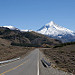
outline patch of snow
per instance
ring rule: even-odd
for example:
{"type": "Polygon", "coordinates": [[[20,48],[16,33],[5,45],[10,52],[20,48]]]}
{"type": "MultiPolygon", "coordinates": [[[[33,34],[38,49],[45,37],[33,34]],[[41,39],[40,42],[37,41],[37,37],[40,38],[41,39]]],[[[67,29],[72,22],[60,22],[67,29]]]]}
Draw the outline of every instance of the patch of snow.
{"type": "Polygon", "coordinates": [[[33,30],[21,30],[19,31],[26,32],[31,32],[33,30]]]}
{"type": "Polygon", "coordinates": [[[57,36],[60,38],[62,38],[62,36],[57,36]]]}
{"type": "Polygon", "coordinates": [[[9,28],[11,30],[18,30],[20,29],[13,27],[15,26],[8,25],[10,26],[3,26],[1,27],[9,28]]]}

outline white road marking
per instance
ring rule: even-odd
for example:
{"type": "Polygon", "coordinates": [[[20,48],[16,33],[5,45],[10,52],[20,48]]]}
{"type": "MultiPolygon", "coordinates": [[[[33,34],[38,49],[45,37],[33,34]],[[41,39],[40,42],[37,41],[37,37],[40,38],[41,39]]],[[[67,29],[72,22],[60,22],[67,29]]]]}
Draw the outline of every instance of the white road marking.
{"type": "Polygon", "coordinates": [[[38,55],[37,66],[37,75],[39,75],[39,49],[38,51],[38,55]]]}

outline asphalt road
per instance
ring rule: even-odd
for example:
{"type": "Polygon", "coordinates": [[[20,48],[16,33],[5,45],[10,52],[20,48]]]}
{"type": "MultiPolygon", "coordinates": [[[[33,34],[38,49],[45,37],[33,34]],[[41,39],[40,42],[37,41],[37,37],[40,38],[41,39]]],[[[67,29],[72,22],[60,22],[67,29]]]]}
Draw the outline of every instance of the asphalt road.
{"type": "Polygon", "coordinates": [[[29,55],[22,59],[16,61],[8,64],[4,66],[0,66],[0,75],[39,75],[39,49],[36,49],[29,54],[29,55]]]}

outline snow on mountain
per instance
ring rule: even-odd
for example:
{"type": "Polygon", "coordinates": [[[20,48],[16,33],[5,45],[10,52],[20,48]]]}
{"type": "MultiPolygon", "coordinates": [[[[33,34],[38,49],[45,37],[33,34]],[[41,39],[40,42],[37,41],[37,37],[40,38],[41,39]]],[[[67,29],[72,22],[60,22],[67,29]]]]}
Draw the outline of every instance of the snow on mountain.
{"type": "Polygon", "coordinates": [[[42,28],[38,30],[39,33],[47,35],[51,35],[55,36],[63,34],[61,35],[64,35],[69,34],[74,35],[74,32],[66,28],[60,26],[56,24],[52,21],[50,22],[44,26],[42,28]]]}
{"type": "Polygon", "coordinates": [[[22,32],[31,32],[33,30],[21,30],[13,26],[9,25],[10,26],[0,26],[1,27],[9,28],[11,30],[20,30],[22,32]]]}
{"type": "Polygon", "coordinates": [[[9,25],[11,26],[3,26],[1,27],[9,28],[11,30],[20,30],[18,28],[14,28],[16,27],[9,25]]]}
{"type": "Polygon", "coordinates": [[[19,31],[26,32],[31,32],[33,30],[21,30],[19,31]]]}
{"type": "Polygon", "coordinates": [[[62,27],[54,23],[53,21],[50,22],[48,23],[38,30],[37,30],[37,32],[45,35],[47,35],[54,38],[53,38],[60,39],[62,38],[66,40],[69,38],[70,40],[72,40],[72,38],[75,40],[75,33],[72,31],[66,28],[62,27]],[[73,37],[71,38],[71,37],[73,37]],[[70,37],[70,38],[69,37],[70,37]]]}

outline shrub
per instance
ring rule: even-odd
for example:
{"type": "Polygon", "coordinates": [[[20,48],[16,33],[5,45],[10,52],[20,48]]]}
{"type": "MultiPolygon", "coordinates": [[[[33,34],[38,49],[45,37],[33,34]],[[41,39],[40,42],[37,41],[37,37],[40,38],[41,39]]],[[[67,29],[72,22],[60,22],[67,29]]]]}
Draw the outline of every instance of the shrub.
{"type": "Polygon", "coordinates": [[[40,47],[40,45],[34,44],[27,44],[15,43],[11,43],[11,45],[15,46],[19,46],[30,47],[40,47]]]}
{"type": "Polygon", "coordinates": [[[68,43],[63,43],[55,46],[52,48],[56,48],[65,46],[70,45],[74,45],[75,43],[75,42],[66,42],[68,43]]]}

